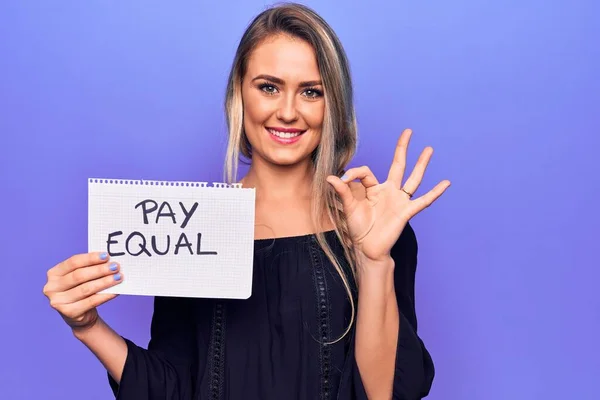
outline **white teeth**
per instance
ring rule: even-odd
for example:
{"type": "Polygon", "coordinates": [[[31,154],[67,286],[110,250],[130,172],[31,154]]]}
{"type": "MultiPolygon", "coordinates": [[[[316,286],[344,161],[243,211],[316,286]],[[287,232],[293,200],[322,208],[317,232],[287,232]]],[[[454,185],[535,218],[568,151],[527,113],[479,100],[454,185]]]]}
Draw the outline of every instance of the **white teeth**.
{"type": "Polygon", "coordinates": [[[282,132],[271,129],[268,129],[270,133],[278,137],[283,138],[293,138],[301,134],[299,133],[301,132],[292,133],[286,132],[282,132]]]}

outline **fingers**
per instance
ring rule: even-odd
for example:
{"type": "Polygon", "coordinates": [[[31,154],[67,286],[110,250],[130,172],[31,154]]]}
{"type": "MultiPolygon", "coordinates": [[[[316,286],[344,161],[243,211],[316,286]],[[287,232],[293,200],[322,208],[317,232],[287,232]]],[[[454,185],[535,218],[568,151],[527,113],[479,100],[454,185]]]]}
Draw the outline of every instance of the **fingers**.
{"type": "Polygon", "coordinates": [[[51,306],[62,313],[68,304],[73,304],[84,301],[84,305],[87,298],[94,298],[101,291],[116,285],[123,281],[123,276],[120,272],[89,281],[65,291],[47,292],[46,294],[50,300],[51,306]]]}
{"type": "Polygon", "coordinates": [[[48,272],[48,277],[65,275],[79,268],[100,264],[108,261],[109,255],[105,252],[90,252],[92,253],[77,254],[51,268],[48,272]]]}
{"type": "Polygon", "coordinates": [[[452,183],[448,180],[444,180],[436,185],[435,187],[428,192],[422,196],[416,199],[412,203],[415,208],[412,213],[413,216],[424,209],[428,207],[440,197],[452,183]]]}
{"type": "Polygon", "coordinates": [[[83,283],[66,291],[57,293],[56,296],[57,300],[62,303],[74,303],[94,295],[103,290],[121,283],[123,279],[122,273],[116,273],[83,283]]]}
{"type": "Polygon", "coordinates": [[[90,281],[92,281],[102,277],[118,273],[120,269],[120,265],[115,262],[106,262],[106,263],[79,268],[65,275],[49,280],[48,284],[50,291],[59,292],[63,292],[90,281]]]}
{"type": "Polygon", "coordinates": [[[341,179],[335,176],[330,176],[326,179],[334,188],[338,194],[345,212],[347,213],[351,213],[357,201],[348,183],[358,179],[365,188],[368,188],[379,184],[375,176],[372,172],[369,167],[365,166],[360,167],[349,169],[341,179]]]}
{"type": "Polygon", "coordinates": [[[61,314],[65,317],[71,319],[78,319],[87,312],[113,299],[119,295],[115,294],[108,294],[98,293],[100,294],[95,294],[79,301],[72,303],[61,304],[53,307],[61,314]]]}
{"type": "Polygon", "coordinates": [[[399,188],[401,187],[405,169],[407,149],[412,135],[412,130],[408,129],[405,129],[400,136],[398,140],[392,164],[389,171],[388,176],[388,180],[393,183],[394,187],[399,188]]]}
{"type": "Polygon", "coordinates": [[[341,179],[345,182],[350,182],[359,179],[364,187],[367,188],[380,184],[368,166],[360,166],[362,167],[353,168],[348,170],[341,179]]]}
{"type": "Polygon", "coordinates": [[[48,279],[43,289],[44,295],[49,299],[51,307],[59,312],[71,327],[79,326],[92,320],[96,307],[116,297],[116,294],[98,293],[101,291],[121,283],[123,279],[119,264],[115,262],[108,262],[108,253],[88,253],[76,255],[60,263],[48,271],[48,279]]]}
{"type": "Polygon", "coordinates": [[[338,195],[342,203],[342,206],[345,212],[350,212],[354,206],[355,199],[353,194],[348,184],[342,180],[338,177],[332,175],[327,178],[327,182],[331,184],[338,195]]]}
{"type": "Polygon", "coordinates": [[[426,147],[420,155],[415,167],[409,177],[406,181],[402,187],[407,191],[414,194],[418,189],[421,183],[428,165],[433,153],[433,147],[426,147]]]}

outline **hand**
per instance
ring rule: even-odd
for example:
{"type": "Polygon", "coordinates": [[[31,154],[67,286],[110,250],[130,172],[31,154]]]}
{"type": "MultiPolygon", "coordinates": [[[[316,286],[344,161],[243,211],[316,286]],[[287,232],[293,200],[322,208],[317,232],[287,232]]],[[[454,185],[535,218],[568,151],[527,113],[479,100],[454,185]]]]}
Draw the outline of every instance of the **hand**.
{"type": "Polygon", "coordinates": [[[116,294],[101,294],[97,292],[121,283],[123,278],[117,263],[109,262],[109,257],[104,253],[88,253],[73,256],[50,269],[47,274],[47,282],[43,289],[43,293],[50,300],[50,304],[62,317],[73,330],[84,330],[94,325],[98,319],[96,307],[116,297],[116,294]]]}
{"type": "Polygon", "coordinates": [[[406,162],[406,154],[412,131],[407,129],[403,131],[398,141],[393,161],[386,181],[380,184],[369,168],[365,166],[348,170],[342,179],[335,176],[330,176],[326,179],[333,187],[339,196],[342,203],[343,211],[347,219],[349,231],[359,258],[377,262],[389,260],[391,248],[398,239],[408,221],[419,212],[428,207],[443,194],[450,185],[450,181],[446,180],[439,183],[431,190],[422,196],[411,201],[412,196],[419,187],[433,151],[431,147],[425,148],[421,154],[414,169],[402,186],[406,162]],[[366,190],[364,198],[356,198],[348,183],[358,178],[366,190]]]}

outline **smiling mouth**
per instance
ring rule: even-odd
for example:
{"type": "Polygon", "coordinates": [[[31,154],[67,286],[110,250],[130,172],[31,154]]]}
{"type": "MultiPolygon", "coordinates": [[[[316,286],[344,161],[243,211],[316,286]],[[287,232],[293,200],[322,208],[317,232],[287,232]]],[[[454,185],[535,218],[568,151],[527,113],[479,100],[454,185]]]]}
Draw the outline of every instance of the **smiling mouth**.
{"type": "Polygon", "coordinates": [[[282,139],[290,139],[295,138],[301,135],[307,131],[298,130],[282,131],[271,128],[267,128],[267,131],[272,134],[272,135],[282,139]]]}

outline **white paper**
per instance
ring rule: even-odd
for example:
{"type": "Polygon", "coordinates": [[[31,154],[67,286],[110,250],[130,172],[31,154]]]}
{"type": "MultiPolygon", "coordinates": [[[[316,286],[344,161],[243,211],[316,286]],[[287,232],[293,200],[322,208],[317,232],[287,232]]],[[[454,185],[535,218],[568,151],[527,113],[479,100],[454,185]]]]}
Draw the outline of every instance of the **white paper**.
{"type": "Polygon", "coordinates": [[[88,179],[88,251],[106,251],[112,253],[111,260],[119,262],[124,279],[121,283],[102,292],[137,295],[247,299],[251,295],[254,245],[255,189],[197,182],[177,182],[98,179],[88,179]],[[167,249],[167,237],[170,241],[168,252],[161,256],[167,249]],[[189,216],[186,226],[182,227],[186,219],[186,212],[189,216]]]}

